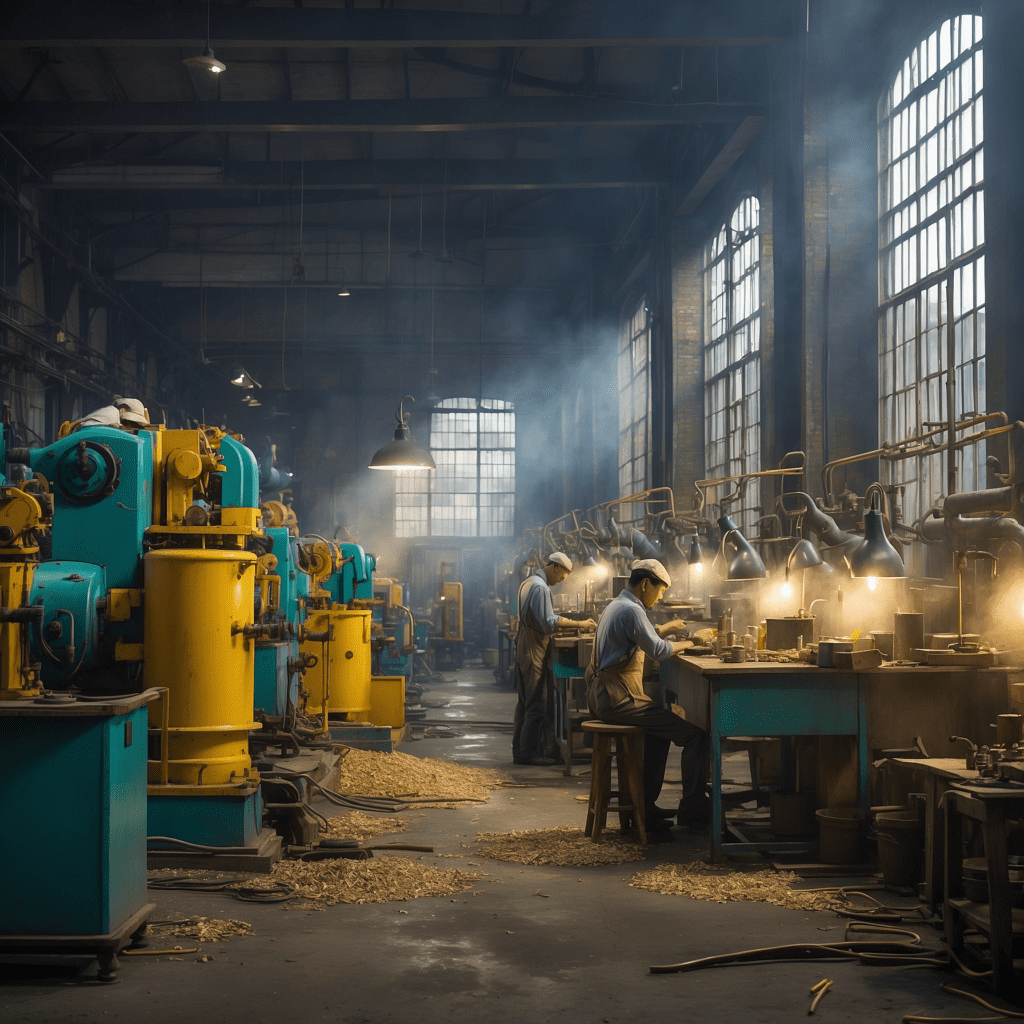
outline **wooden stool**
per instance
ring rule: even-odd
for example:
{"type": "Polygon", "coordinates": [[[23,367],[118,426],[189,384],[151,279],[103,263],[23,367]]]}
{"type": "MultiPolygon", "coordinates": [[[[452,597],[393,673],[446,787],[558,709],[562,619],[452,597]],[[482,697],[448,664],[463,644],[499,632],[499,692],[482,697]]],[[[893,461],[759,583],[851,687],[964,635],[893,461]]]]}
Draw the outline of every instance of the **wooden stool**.
{"type": "Polygon", "coordinates": [[[583,731],[593,734],[593,747],[591,763],[591,783],[585,834],[597,843],[606,824],[608,811],[618,812],[621,826],[624,831],[632,814],[642,845],[647,843],[644,815],[645,804],[643,792],[643,731],[642,727],[608,724],[595,720],[587,720],[582,725],[583,731]],[[616,771],[619,790],[611,790],[611,768],[613,758],[616,763],[616,771]],[[619,798],[616,804],[609,803],[612,796],[619,798]]]}

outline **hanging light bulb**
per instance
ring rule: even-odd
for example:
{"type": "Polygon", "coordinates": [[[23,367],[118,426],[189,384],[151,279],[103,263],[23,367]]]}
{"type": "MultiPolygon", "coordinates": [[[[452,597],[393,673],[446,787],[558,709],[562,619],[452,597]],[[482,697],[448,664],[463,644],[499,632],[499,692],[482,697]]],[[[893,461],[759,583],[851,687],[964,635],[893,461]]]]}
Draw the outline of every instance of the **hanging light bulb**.
{"type": "Polygon", "coordinates": [[[211,0],[207,0],[207,23],[206,46],[201,56],[183,58],[182,63],[188,66],[203,69],[215,74],[219,74],[226,70],[226,65],[216,57],[210,43],[210,12],[211,0]]]}
{"type": "Polygon", "coordinates": [[[368,467],[372,469],[386,469],[396,471],[418,469],[434,470],[437,466],[428,451],[424,449],[413,439],[409,425],[410,414],[404,413],[404,400],[415,401],[412,396],[404,396],[396,413],[398,425],[394,433],[394,439],[376,452],[368,467]]]}

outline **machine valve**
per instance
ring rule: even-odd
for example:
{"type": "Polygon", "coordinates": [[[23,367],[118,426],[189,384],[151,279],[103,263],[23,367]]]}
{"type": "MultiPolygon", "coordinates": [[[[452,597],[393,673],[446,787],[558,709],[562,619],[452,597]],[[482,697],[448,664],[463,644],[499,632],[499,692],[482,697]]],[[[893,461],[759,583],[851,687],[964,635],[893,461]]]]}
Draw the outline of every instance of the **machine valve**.
{"type": "Polygon", "coordinates": [[[236,623],[232,625],[231,632],[232,636],[240,634],[246,639],[270,639],[275,628],[273,624],[255,624],[251,623],[241,624],[236,623]]]}
{"type": "Polygon", "coordinates": [[[317,665],[319,660],[317,656],[310,652],[305,652],[296,658],[289,658],[287,662],[287,668],[289,676],[297,673],[301,674],[317,665]]]}

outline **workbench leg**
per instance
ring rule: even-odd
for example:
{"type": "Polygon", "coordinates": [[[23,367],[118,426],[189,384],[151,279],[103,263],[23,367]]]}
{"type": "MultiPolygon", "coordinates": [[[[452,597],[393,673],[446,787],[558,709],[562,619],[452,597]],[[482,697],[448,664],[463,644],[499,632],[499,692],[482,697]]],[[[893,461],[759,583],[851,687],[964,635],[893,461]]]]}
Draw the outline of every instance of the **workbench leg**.
{"type": "Polygon", "coordinates": [[[866,683],[863,677],[858,677],[857,683],[858,697],[858,752],[859,774],[860,806],[866,809],[868,805],[868,774],[869,768],[868,743],[867,705],[866,697],[867,689],[866,683]]]}
{"type": "Polygon", "coordinates": [[[925,884],[924,901],[930,914],[934,915],[943,904],[946,895],[943,887],[944,877],[944,812],[938,804],[947,785],[946,781],[929,771],[927,778],[925,835],[925,884]]]}
{"type": "Polygon", "coordinates": [[[1012,914],[1010,903],[1006,825],[1004,810],[997,801],[987,801],[985,805],[984,833],[988,871],[990,930],[990,944],[993,967],[993,989],[996,994],[1006,999],[1013,991],[1015,983],[1012,953],[1012,914]]]}
{"type": "Polygon", "coordinates": [[[962,872],[963,850],[962,816],[957,806],[955,793],[951,792],[947,799],[945,810],[944,874],[943,890],[945,903],[943,916],[946,944],[959,955],[963,952],[963,936],[964,928],[959,915],[947,902],[952,898],[962,895],[962,872]]]}
{"type": "Polygon", "coordinates": [[[723,824],[722,817],[722,765],[721,738],[717,732],[717,728],[713,728],[711,734],[711,775],[712,787],[710,831],[711,835],[711,862],[716,863],[721,859],[722,831],[723,824]]]}

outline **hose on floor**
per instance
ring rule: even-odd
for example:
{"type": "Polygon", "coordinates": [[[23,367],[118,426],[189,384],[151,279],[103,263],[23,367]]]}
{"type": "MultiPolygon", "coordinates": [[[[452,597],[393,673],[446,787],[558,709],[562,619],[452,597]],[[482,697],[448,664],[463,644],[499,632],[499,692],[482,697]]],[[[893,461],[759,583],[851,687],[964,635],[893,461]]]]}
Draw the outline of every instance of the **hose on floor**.
{"type": "Polygon", "coordinates": [[[244,885],[245,879],[234,877],[211,880],[182,878],[173,875],[160,878],[152,878],[147,881],[147,888],[158,890],[172,890],[199,893],[223,894],[244,902],[255,903],[281,903],[293,898],[296,892],[290,887],[281,883],[264,886],[244,885]]]}

